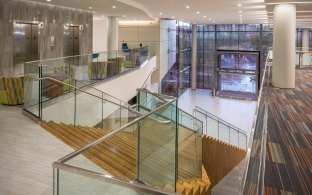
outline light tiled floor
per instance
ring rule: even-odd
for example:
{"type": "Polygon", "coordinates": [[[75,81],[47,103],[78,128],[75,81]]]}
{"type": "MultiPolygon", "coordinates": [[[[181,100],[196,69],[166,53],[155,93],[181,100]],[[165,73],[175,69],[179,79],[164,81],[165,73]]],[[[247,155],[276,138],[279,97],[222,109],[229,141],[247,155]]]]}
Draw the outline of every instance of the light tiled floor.
{"type": "Polygon", "coordinates": [[[210,90],[199,89],[193,90],[189,89],[181,95],[178,103],[180,108],[191,114],[193,113],[193,109],[198,106],[205,110],[222,119],[240,128],[248,133],[249,135],[250,129],[251,131],[253,119],[256,107],[256,101],[249,101],[232,99],[222,98],[210,95],[210,90]]]}
{"type": "Polygon", "coordinates": [[[0,176],[0,194],[51,194],[53,189],[53,174],[52,163],[57,160],[73,151],[72,149],[54,137],[35,123],[22,115],[22,109],[17,107],[11,107],[0,105],[0,176]]]}

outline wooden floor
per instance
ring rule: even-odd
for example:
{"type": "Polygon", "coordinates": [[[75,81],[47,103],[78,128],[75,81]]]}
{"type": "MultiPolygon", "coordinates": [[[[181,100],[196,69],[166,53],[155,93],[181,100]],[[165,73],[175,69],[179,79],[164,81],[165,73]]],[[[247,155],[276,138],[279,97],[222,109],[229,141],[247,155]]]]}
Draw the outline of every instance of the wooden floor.
{"type": "Polygon", "coordinates": [[[296,89],[281,89],[271,88],[270,93],[268,131],[267,154],[265,177],[265,194],[290,194],[305,195],[312,194],[312,69],[296,69],[296,89]]]}
{"type": "MultiPolygon", "coordinates": [[[[171,136],[168,132],[162,132],[169,128],[163,128],[160,126],[169,124],[160,124],[157,135],[153,132],[152,128],[147,128],[152,124],[147,123],[140,127],[151,130],[150,132],[146,131],[140,133],[141,145],[141,149],[139,154],[141,167],[139,176],[140,180],[147,184],[166,189],[173,190],[174,180],[174,154],[173,147],[175,143],[171,136]],[[142,140],[146,140],[145,144],[142,140]]],[[[121,132],[104,142],[83,153],[83,155],[114,176],[120,178],[127,180],[135,180],[137,175],[137,138],[136,131],[132,132],[121,132]]],[[[202,169],[201,164],[200,167],[194,166],[194,151],[189,150],[190,146],[194,144],[195,139],[190,139],[187,133],[183,137],[183,142],[188,143],[188,139],[192,140],[187,144],[182,145],[179,151],[179,169],[178,174],[180,180],[178,184],[182,193],[193,194],[193,190],[189,190],[190,183],[197,187],[194,190],[195,194],[201,193],[204,194],[210,185],[209,179],[202,180],[202,174],[198,178],[194,176],[194,172],[198,172],[198,168],[202,169]]],[[[94,128],[68,125],[64,124],[59,124],[51,122],[43,122],[42,126],[55,136],[73,148],[77,149],[101,137],[110,132],[99,128],[94,128]]]]}

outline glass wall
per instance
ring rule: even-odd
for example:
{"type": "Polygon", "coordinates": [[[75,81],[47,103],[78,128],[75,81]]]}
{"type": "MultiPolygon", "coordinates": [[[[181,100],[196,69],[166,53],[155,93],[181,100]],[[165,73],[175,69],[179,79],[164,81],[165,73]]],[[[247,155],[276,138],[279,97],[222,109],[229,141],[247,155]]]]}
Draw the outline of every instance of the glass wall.
{"type": "Polygon", "coordinates": [[[211,24],[205,25],[198,25],[197,28],[197,87],[199,88],[214,89],[215,75],[214,69],[215,63],[215,51],[220,49],[231,50],[242,50],[253,51],[260,50],[261,54],[262,62],[266,61],[265,60],[266,54],[269,48],[272,47],[273,39],[273,30],[271,25],[261,24],[217,24],[219,25],[211,24]]]}
{"type": "MultiPolygon", "coordinates": [[[[191,58],[192,36],[192,28],[190,24],[179,21],[176,21],[176,28],[174,29],[176,34],[176,48],[174,52],[171,48],[168,51],[170,56],[175,53],[175,62],[170,69],[162,81],[162,93],[173,96],[178,96],[183,93],[184,90],[190,87],[191,75],[191,58]]],[[[171,58],[167,60],[172,64],[172,60],[171,58]]],[[[174,28],[170,28],[169,31],[172,32],[174,28]]],[[[169,49],[171,43],[169,41],[169,49]]]]}

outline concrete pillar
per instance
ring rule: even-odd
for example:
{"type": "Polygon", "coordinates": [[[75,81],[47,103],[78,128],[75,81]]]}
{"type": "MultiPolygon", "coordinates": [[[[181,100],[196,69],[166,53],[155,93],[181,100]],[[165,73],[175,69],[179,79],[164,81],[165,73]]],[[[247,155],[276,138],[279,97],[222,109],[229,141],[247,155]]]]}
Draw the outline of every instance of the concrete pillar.
{"type": "Polygon", "coordinates": [[[180,51],[186,49],[184,48],[183,33],[180,32],[179,35],[179,52],[178,50],[179,54],[178,56],[179,60],[178,58],[179,74],[179,88],[182,89],[184,88],[184,74],[183,70],[185,67],[185,51],[180,51]]]}
{"type": "Polygon", "coordinates": [[[107,51],[113,51],[118,50],[118,21],[117,17],[113,17],[109,16],[108,19],[108,32],[107,47],[107,51]]]}
{"type": "Polygon", "coordinates": [[[302,30],[302,51],[309,51],[309,33],[310,29],[309,28],[305,28],[303,29],[302,30]]]}
{"type": "Polygon", "coordinates": [[[194,91],[196,88],[196,84],[197,76],[196,78],[197,73],[197,69],[196,71],[197,65],[197,27],[194,23],[192,26],[192,80],[191,87],[194,91]]]}
{"type": "Polygon", "coordinates": [[[311,62],[310,57],[309,48],[309,36],[310,30],[309,28],[306,28],[302,29],[302,51],[306,51],[307,53],[304,53],[302,56],[302,59],[300,59],[301,61],[301,65],[304,66],[310,65],[310,60],[311,62]]]}
{"type": "Polygon", "coordinates": [[[290,4],[280,4],[275,6],[274,5],[273,32],[273,61],[272,82],[274,87],[285,88],[295,88],[295,57],[296,53],[295,49],[296,33],[296,5],[290,4]]]}

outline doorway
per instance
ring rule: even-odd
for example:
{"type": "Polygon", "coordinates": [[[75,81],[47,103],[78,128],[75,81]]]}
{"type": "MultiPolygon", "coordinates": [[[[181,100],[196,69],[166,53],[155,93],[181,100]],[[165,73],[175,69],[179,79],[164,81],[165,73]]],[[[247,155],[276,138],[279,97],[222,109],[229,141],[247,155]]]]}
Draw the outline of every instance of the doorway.
{"type": "Polygon", "coordinates": [[[23,66],[25,62],[31,61],[35,61],[39,59],[38,44],[38,24],[28,23],[21,23],[15,22],[13,28],[14,31],[13,36],[13,68],[14,76],[24,74],[24,71],[23,66]]]}
{"type": "Polygon", "coordinates": [[[79,26],[69,26],[65,25],[64,28],[64,57],[75,56],[77,57],[74,57],[66,58],[66,62],[64,62],[68,65],[79,65],[79,57],[76,56],[79,55],[80,55],[79,46],[79,26]]]}

